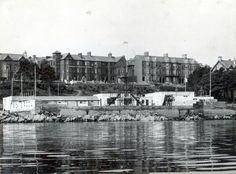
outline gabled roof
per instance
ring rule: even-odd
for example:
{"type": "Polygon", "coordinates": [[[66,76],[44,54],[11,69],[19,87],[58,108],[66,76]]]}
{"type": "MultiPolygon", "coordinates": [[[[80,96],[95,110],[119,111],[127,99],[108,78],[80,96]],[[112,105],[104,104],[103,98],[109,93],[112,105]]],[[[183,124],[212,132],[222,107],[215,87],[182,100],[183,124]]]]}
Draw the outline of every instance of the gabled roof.
{"type": "Polygon", "coordinates": [[[19,54],[5,53],[0,53],[0,60],[3,60],[7,58],[8,57],[9,57],[13,60],[17,61],[21,59],[21,58],[25,56],[23,54],[19,54]]]}
{"type": "Polygon", "coordinates": [[[222,66],[222,68],[228,69],[232,67],[234,67],[232,68],[236,67],[236,60],[232,60],[228,59],[230,60],[225,60],[219,59],[221,60],[218,60],[216,64],[215,64],[212,69],[214,72],[215,67],[219,64],[223,65],[222,66]]]}
{"type": "MultiPolygon", "coordinates": [[[[36,100],[47,101],[98,101],[99,99],[95,96],[38,96],[37,95],[36,100]]],[[[32,100],[36,98],[33,96],[13,96],[12,100],[17,100],[15,101],[24,100],[32,100]]]]}
{"type": "Polygon", "coordinates": [[[231,66],[234,67],[235,65],[234,66],[234,61],[232,60],[221,60],[221,62],[225,67],[226,68],[230,68],[231,66]]]}
{"type": "Polygon", "coordinates": [[[124,57],[124,56],[117,57],[111,56],[112,57],[104,56],[94,56],[78,54],[79,55],[67,53],[66,54],[62,54],[62,56],[61,60],[65,59],[66,58],[68,57],[66,56],[70,56],[75,60],[80,60],[93,61],[108,62],[116,62],[120,60],[120,59],[124,57]]]}
{"type": "Polygon", "coordinates": [[[150,60],[154,61],[163,62],[179,63],[184,64],[182,63],[198,64],[200,64],[197,61],[192,58],[188,58],[176,57],[170,57],[154,56],[147,56],[141,55],[137,55],[134,57],[134,61],[136,59],[140,59],[145,60],[147,58],[150,60]]]}

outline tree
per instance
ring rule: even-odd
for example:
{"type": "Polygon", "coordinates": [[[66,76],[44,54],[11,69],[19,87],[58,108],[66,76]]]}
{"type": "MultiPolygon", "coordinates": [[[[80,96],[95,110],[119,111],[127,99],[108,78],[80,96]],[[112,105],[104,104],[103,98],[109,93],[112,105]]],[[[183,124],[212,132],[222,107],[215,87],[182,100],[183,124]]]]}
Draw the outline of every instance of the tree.
{"type": "MultiPolygon", "coordinates": [[[[236,68],[230,70],[226,70],[222,68],[211,73],[211,84],[212,96],[217,99],[220,100],[229,100],[229,95],[228,95],[231,88],[235,88],[236,86],[236,68]]],[[[209,95],[210,85],[210,67],[206,66],[205,67],[201,67],[197,69],[191,74],[189,75],[188,82],[188,89],[192,90],[196,93],[202,89],[208,93],[209,95]]]]}
{"type": "Polygon", "coordinates": [[[53,81],[56,80],[56,77],[54,69],[49,65],[45,62],[46,63],[42,63],[41,66],[40,72],[42,83],[45,84],[48,89],[48,92],[50,96],[51,91],[50,89],[53,81]]]}
{"type": "Polygon", "coordinates": [[[39,69],[38,65],[33,62],[32,62],[27,59],[23,59],[25,60],[20,61],[20,66],[17,73],[16,74],[15,78],[20,79],[21,73],[22,75],[23,76],[25,80],[33,80],[34,78],[34,66],[36,66],[37,73],[38,71],[39,73],[39,69]]]}
{"type": "Polygon", "coordinates": [[[196,69],[193,73],[189,75],[188,80],[187,87],[189,90],[193,90],[197,95],[198,93],[202,88],[205,91],[209,90],[209,85],[210,67],[208,66],[203,66],[205,67],[200,67],[196,69]]]}

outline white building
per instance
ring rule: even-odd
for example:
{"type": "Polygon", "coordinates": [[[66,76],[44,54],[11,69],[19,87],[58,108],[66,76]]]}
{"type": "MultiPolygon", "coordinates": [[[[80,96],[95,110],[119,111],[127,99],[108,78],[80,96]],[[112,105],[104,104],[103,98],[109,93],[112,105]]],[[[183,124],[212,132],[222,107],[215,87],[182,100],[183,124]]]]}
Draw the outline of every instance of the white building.
{"type": "Polygon", "coordinates": [[[168,92],[157,92],[145,94],[145,96],[140,99],[143,105],[148,106],[162,106],[167,105],[169,104],[167,100],[168,100],[168,96],[172,98],[171,105],[174,106],[194,106],[192,105],[201,100],[202,100],[205,102],[213,102],[215,101],[214,97],[204,96],[200,96],[196,97],[194,96],[194,92],[179,92],[172,91],[168,92]]]}
{"type": "Polygon", "coordinates": [[[193,99],[194,97],[194,92],[181,92],[169,91],[167,92],[157,92],[145,94],[145,95],[146,96],[141,98],[141,102],[145,105],[152,106],[162,106],[167,104],[165,104],[167,97],[173,97],[172,106],[192,106],[194,101],[193,99]]]}
{"type": "Polygon", "coordinates": [[[126,97],[125,94],[120,94],[120,95],[117,93],[101,93],[99,94],[95,94],[94,96],[98,98],[100,100],[101,106],[109,106],[109,103],[110,102],[112,101],[112,105],[111,103],[110,106],[117,106],[130,105],[135,106],[137,105],[137,101],[134,98],[134,97],[129,94],[128,93],[126,97]]]}
{"type": "Polygon", "coordinates": [[[27,111],[31,112],[35,111],[35,99],[33,98],[29,98],[31,99],[24,97],[16,97],[11,96],[3,98],[3,109],[4,111],[15,112],[20,112],[27,111]]]}
{"type": "Polygon", "coordinates": [[[100,101],[97,97],[93,96],[36,96],[38,97],[30,96],[9,96],[11,97],[7,97],[3,98],[3,110],[11,112],[16,112],[31,111],[35,111],[36,107],[39,107],[43,105],[57,105],[61,107],[72,108],[82,107],[91,106],[100,106],[100,101]]]}

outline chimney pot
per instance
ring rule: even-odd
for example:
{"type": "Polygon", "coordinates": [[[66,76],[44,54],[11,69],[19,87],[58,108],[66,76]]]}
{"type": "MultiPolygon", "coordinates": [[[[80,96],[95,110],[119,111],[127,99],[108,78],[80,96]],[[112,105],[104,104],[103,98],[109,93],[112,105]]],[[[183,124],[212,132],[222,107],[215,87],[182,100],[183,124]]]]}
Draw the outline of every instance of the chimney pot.
{"type": "Polygon", "coordinates": [[[186,58],[185,59],[187,58],[187,54],[182,54],[182,58],[186,58]]]}
{"type": "Polygon", "coordinates": [[[218,60],[221,61],[222,61],[222,56],[218,56],[218,60]]]}
{"type": "Polygon", "coordinates": [[[168,53],[165,53],[164,52],[163,57],[168,58],[168,53]]]}
{"type": "Polygon", "coordinates": [[[144,52],[144,56],[149,56],[149,52],[147,51],[148,52],[144,52]]]}
{"type": "Polygon", "coordinates": [[[111,58],[112,58],[112,53],[108,53],[108,57],[111,58]]]}
{"type": "Polygon", "coordinates": [[[91,52],[90,51],[86,53],[88,54],[86,55],[91,56],[91,52]]]}

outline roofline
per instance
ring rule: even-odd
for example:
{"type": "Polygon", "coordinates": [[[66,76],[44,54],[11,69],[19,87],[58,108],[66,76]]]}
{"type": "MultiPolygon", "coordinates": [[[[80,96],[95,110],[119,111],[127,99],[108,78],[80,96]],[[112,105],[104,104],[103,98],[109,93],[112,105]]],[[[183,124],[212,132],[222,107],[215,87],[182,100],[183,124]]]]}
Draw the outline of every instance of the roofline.
{"type": "Polygon", "coordinates": [[[12,100],[16,101],[19,100],[30,100],[37,99],[35,100],[42,101],[51,101],[55,100],[60,101],[101,101],[95,96],[38,96],[35,98],[35,96],[9,96],[4,98],[12,97],[12,100]],[[84,98],[88,97],[88,99],[86,99],[84,98]],[[63,97],[61,98],[58,97],[63,97]],[[71,97],[73,98],[70,98],[71,97]]]}
{"type": "Polygon", "coordinates": [[[181,57],[173,57],[167,56],[169,57],[159,56],[155,56],[151,55],[147,56],[143,55],[135,55],[134,58],[137,56],[144,57],[150,57],[163,58],[172,58],[185,59],[189,59],[196,60],[194,58],[190,57],[185,58],[181,57]]]}

